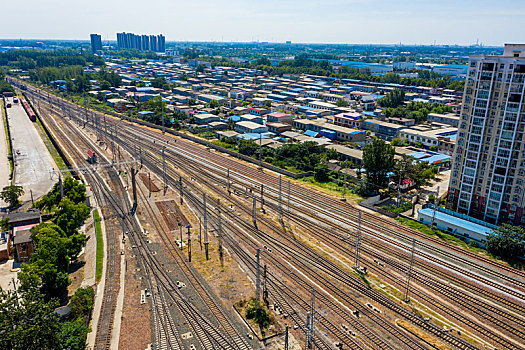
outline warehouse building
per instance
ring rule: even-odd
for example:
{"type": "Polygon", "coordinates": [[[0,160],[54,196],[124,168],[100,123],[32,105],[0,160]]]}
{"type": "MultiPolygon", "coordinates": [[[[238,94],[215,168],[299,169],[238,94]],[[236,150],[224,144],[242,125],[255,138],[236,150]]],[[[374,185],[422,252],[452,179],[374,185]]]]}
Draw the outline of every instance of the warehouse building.
{"type": "Polygon", "coordinates": [[[266,126],[256,123],[249,121],[240,121],[235,124],[235,130],[239,133],[257,133],[259,134],[268,132],[268,128],[266,126]]]}

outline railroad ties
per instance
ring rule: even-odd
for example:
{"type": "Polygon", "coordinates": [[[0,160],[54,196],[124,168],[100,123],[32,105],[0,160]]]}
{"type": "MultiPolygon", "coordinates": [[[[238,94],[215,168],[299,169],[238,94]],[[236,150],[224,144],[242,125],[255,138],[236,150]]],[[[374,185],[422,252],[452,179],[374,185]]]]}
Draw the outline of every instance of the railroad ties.
{"type": "Polygon", "coordinates": [[[175,201],[171,200],[172,201],[163,201],[155,203],[164,219],[167,225],[169,230],[174,230],[180,226],[184,227],[190,224],[188,220],[184,215],[175,201]]]}

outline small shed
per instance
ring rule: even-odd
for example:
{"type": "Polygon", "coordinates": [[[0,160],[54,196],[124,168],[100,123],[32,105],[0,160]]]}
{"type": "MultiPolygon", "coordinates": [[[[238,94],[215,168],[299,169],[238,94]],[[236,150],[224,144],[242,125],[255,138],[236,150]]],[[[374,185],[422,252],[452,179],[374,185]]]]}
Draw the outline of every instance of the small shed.
{"type": "Polygon", "coordinates": [[[23,262],[28,261],[33,251],[33,241],[32,241],[30,229],[23,230],[17,231],[16,230],[16,234],[14,238],[13,245],[15,249],[17,258],[18,256],[18,261],[23,262]]]}

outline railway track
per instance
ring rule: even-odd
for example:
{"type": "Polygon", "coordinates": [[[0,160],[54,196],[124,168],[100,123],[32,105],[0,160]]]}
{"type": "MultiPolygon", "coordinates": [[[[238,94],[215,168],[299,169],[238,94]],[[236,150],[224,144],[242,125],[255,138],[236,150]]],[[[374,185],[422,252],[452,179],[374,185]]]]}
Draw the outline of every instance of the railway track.
{"type": "MultiPolygon", "coordinates": [[[[159,305],[154,308],[153,319],[157,330],[155,338],[159,349],[167,348],[172,349],[180,348],[180,344],[177,340],[178,334],[174,326],[172,318],[168,309],[165,295],[166,291],[159,287],[158,279],[154,279],[150,278],[150,290],[156,291],[153,295],[154,304],[159,305]],[[165,327],[169,328],[169,333],[165,332],[165,327]]],[[[229,321],[221,314],[217,316],[222,326],[235,333],[232,338],[237,345],[233,345],[223,337],[218,335],[214,326],[207,321],[203,323],[204,327],[193,327],[204,349],[220,348],[221,349],[249,349],[249,347],[237,333],[229,321]]],[[[186,306],[185,310],[181,310],[181,313],[185,313],[185,316],[189,315],[188,322],[202,321],[202,317],[194,310],[190,309],[186,306]]],[[[96,335],[102,339],[97,344],[97,348],[109,348],[110,337],[104,337],[106,332],[101,332],[96,335]]],[[[111,177],[113,186],[119,188],[119,197],[124,198],[126,195],[121,187],[120,179],[114,173],[111,177]]],[[[220,310],[216,303],[209,297],[205,302],[214,313],[219,314],[220,310]]],[[[196,288],[200,287],[201,295],[204,299],[204,290],[194,275],[188,275],[188,279],[193,279],[196,288]]],[[[113,203],[113,209],[118,208],[117,200],[113,197],[108,197],[105,191],[104,194],[105,200],[113,203]]],[[[114,302],[116,293],[113,293],[104,298],[106,302],[110,300],[114,302]]],[[[96,190],[103,180],[98,179],[98,182],[93,181],[94,191],[101,192],[96,190]]],[[[128,216],[121,212],[118,217],[121,219],[121,223],[125,224],[124,218],[128,216]]],[[[192,272],[185,263],[184,265],[188,272],[192,272]]],[[[147,243],[136,240],[136,243],[143,244],[147,243]]],[[[106,322],[100,322],[101,328],[106,322]]],[[[112,269],[108,268],[108,272],[113,273],[112,269]]],[[[151,252],[146,255],[151,258],[151,252]]],[[[153,275],[158,275],[158,272],[154,272],[153,275]]],[[[114,316],[114,307],[111,314],[114,316]]],[[[132,228],[128,223],[127,228],[132,228]]],[[[84,161],[81,157],[77,159],[84,161]]],[[[174,294],[169,294],[172,298],[174,294]]]]}
{"type": "MultiPolygon", "coordinates": [[[[515,328],[508,326],[504,323],[501,322],[497,319],[491,319],[507,330],[515,334],[519,335],[519,331],[515,328]]],[[[473,327],[478,329],[476,330],[484,331],[484,329],[482,329],[476,324],[475,324],[468,320],[464,320],[464,323],[468,324],[469,326],[473,326],[473,327]]],[[[454,312],[448,308],[447,308],[446,309],[447,312],[454,312]]],[[[443,305],[439,304],[438,307],[443,309],[443,305]]],[[[463,319],[463,318],[459,316],[455,316],[461,319],[463,319]]],[[[506,345],[511,346],[511,344],[506,343],[506,345]]],[[[495,336],[494,332],[492,336],[495,336]]]]}
{"type": "MultiPolygon", "coordinates": [[[[336,288],[332,289],[332,291],[340,294],[340,291],[336,290],[334,289],[336,288]]],[[[323,282],[327,283],[331,283],[329,281],[325,280],[323,280],[323,282]]],[[[190,186],[191,182],[190,182],[186,185],[189,186],[190,186]]],[[[316,276],[316,278],[320,278],[322,276],[316,276]]],[[[404,336],[400,335],[398,336],[401,338],[404,336]]],[[[189,193],[193,193],[194,192],[193,190],[189,193]]],[[[416,345],[412,344],[412,348],[413,347],[416,345]]],[[[383,324],[384,327],[387,325],[383,324]]],[[[227,210],[226,208],[223,210],[227,210]]],[[[277,262],[273,262],[276,263],[277,265],[277,262]]],[[[462,345],[465,346],[465,344],[462,345]]],[[[196,188],[195,190],[197,190],[196,188]]]]}
{"type": "MultiPolygon", "coordinates": [[[[512,280],[512,278],[509,279],[512,280]]],[[[427,238],[429,237],[424,237],[427,238]]],[[[268,188],[268,187],[267,186],[267,188],[268,188]]]]}
{"type": "MultiPolygon", "coordinates": [[[[453,256],[456,260],[460,259],[463,260],[461,256],[466,256],[471,260],[488,265],[500,271],[506,272],[504,279],[508,280],[512,285],[525,287],[525,272],[519,271],[481,256],[435,238],[422,234],[417,231],[409,229],[397,223],[363,212],[364,219],[379,223],[387,230],[389,234],[400,235],[402,231],[409,233],[408,242],[414,236],[433,243],[437,246],[460,253],[460,256],[453,256]]],[[[202,148],[187,141],[179,140],[187,150],[200,154],[206,153],[217,164],[222,164],[214,168],[224,170],[238,168],[238,172],[241,177],[243,172],[253,177],[248,180],[253,182],[253,178],[258,179],[257,184],[264,179],[265,184],[272,184],[275,190],[276,182],[276,178],[269,174],[259,172],[253,168],[233,160],[228,157],[220,156],[214,153],[204,152],[202,148]]],[[[322,213],[328,210],[333,211],[342,216],[359,212],[360,210],[329,197],[316,193],[314,198],[312,198],[313,192],[300,186],[292,184],[292,189],[294,196],[298,194],[306,199],[319,204],[318,208],[322,213]]],[[[146,128],[140,128],[140,132],[156,138],[165,140],[170,138],[153,131],[146,128]]],[[[491,269],[483,269],[490,275],[497,277],[502,277],[502,273],[491,269]]],[[[82,111],[79,106],[61,100],[56,98],[64,103],[68,103],[70,107],[76,111],[82,111]]],[[[472,261],[466,260],[467,265],[471,265],[472,261]]],[[[35,89],[28,84],[28,90],[35,89]]],[[[436,250],[436,247],[431,246],[430,250],[436,250]]],[[[130,126],[135,130],[139,127],[130,126]]]]}
{"type": "MultiPolygon", "coordinates": [[[[106,255],[106,276],[110,276],[115,277],[105,279],[104,289],[100,314],[97,325],[94,348],[97,350],[110,348],[118,294],[120,286],[120,259],[118,255],[118,224],[110,207],[104,204],[101,208],[101,214],[105,218],[106,230],[106,255]]],[[[89,165],[79,153],[74,151],[76,149],[71,140],[63,135],[54,134],[54,137],[59,139],[61,143],[71,150],[70,155],[74,164],[76,164],[80,167],[89,165]]],[[[51,121],[44,117],[47,112],[40,110],[39,116],[46,125],[49,131],[51,121]]],[[[95,186],[96,182],[92,174],[85,172],[84,174],[90,184],[95,186]]],[[[95,189],[94,194],[98,201],[102,198],[101,193],[95,189]]]]}

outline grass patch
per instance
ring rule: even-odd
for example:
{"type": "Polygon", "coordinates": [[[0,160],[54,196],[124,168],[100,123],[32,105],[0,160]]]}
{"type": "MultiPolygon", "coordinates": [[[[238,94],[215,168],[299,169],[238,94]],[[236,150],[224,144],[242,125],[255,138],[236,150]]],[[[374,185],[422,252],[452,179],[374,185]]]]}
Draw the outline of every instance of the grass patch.
{"type": "Polygon", "coordinates": [[[12,180],[13,178],[14,168],[14,164],[13,157],[11,140],[10,131],[8,126],[7,111],[7,110],[4,102],[2,98],[2,110],[4,129],[6,137],[8,153],[8,159],[10,166],[10,172],[9,179],[12,180]]]}
{"type": "Polygon", "coordinates": [[[223,142],[219,140],[214,140],[210,142],[212,144],[221,147],[232,150],[236,150],[234,145],[227,143],[228,142],[223,142]]]}
{"type": "Polygon", "coordinates": [[[407,211],[413,208],[413,204],[410,202],[405,202],[398,207],[395,205],[387,206],[383,206],[381,207],[382,209],[392,213],[402,213],[407,211]]]}
{"type": "Polygon", "coordinates": [[[404,320],[396,320],[396,324],[400,327],[404,329],[424,342],[428,344],[433,348],[442,350],[449,349],[449,347],[433,336],[429,335],[422,331],[417,327],[413,325],[409,322],[404,320]]]}
{"type": "Polygon", "coordinates": [[[402,224],[411,228],[419,231],[430,236],[437,237],[449,243],[457,245],[469,250],[476,252],[486,252],[484,249],[480,248],[473,247],[454,235],[443,232],[443,231],[432,228],[422,223],[405,218],[399,217],[395,219],[402,224]]]}
{"type": "Polygon", "coordinates": [[[42,139],[54,161],[58,168],[63,171],[64,176],[71,176],[68,168],[63,159],[54,145],[49,136],[46,132],[39,118],[37,117],[36,122],[38,125],[42,135],[43,135],[42,139]]]}
{"type": "Polygon", "coordinates": [[[98,283],[101,279],[102,275],[104,248],[100,218],[98,212],[98,210],[94,210],[94,217],[97,243],[96,248],[96,280],[98,283]]]}
{"type": "MultiPolygon", "coordinates": [[[[341,197],[343,192],[343,187],[336,183],[332,182],[327,182],[321,183],[316,181],[313,176],[309,176],[298,179],[300,181],[307,184],[312,185],[319,188],[324,190],[329,193],[336,196],[341,197]]],[[[356,194],[351,192],[347,185],[345,196],[347,200],[351,199],[356,201],[365,200],[356,194]]]]}

